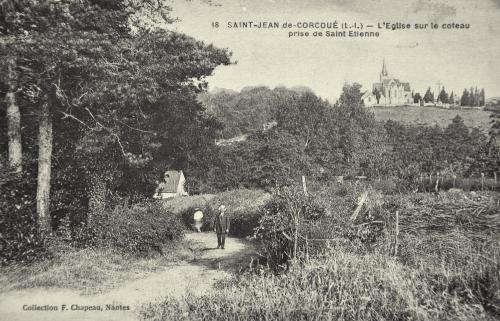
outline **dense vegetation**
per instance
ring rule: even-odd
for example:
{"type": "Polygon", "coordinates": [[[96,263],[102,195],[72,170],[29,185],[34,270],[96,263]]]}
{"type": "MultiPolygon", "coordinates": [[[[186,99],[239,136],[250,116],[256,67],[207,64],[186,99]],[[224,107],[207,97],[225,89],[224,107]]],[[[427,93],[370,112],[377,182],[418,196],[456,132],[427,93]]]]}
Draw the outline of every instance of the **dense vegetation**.
{"type": "Polygon", "coordinates": [[[257,236],[263,243],[262,261],[247,271],[217,285],[218,289],[206,295],[188,294],[180,300],[169,298],[142,306],[141,317],[146,320],[287,320],[291,318],[302,320],[453,320],[493,320],[499,316],[500,265],[498,261],[499,249],[500,218],[497,204],[499,195],[452,192],[438,195],[422,194],[387,196],[370,186],[357,184],[336,185],[332,184],[307,197],[299,191],[288,188],[276,190],[262,217],[257,236]],[[353,210],[359,202],[357,195],[363,191],[368,191],[368,196],[358,216],[353,218],[353,210]],[[399,231],[396,237],[396,223],[399,231]]]}
{"type": "MultiPolygon", "coordinates": [[[[189,296],[182,303],[172,299],[143,309],[143,318],[204,320],[221,319],[340,319],[351,320],[410,319],[481,320],[499,316],[498,195],[484,192],[440,192],[443,188],[460,187],[470,190],[498,189],[496,178],[500,165],[499,143],[500,113],[493,113],[490,133],[467,127],[458,115],[446,126],[404,125],[395,121],[380,122],[361,103],[361,85],[345,84],[341,95],[334,105],[304,88],[248,88],[239,93],[223,91],[215,95],[206,94],[206,79],[217,66],[231,64],[230,53],[161,27],[172,20],[162,1],[107,1],[103,0],[55,1],[4,1],[0,7],[0,254],[1,264],[24,263],[40,258],[71,262],[84,258],[96,258],[95,250],[114,255],[163,253],[166,245],[181,239],[195,206],[204,209],[207,230],[219,204],[227,205],[233,220],[232,233],[237,236],[254,236],[262,244],[261,264],[221,286],[224,290],[203,297],[189,296]],[[166,169],[184,169],[191,194],[218,193],[214,195],[160,203],[149,200],[157,180],[166,169]],[[217,139],[246,134],[248,139],[229,145],[216,145],[217,139]],[[297,188],[301,176],[307,176],[309,195],[297,188]],[[443,181],[445,174],[453,178],[453,184],[443,181]],[[466,180],[481,178],[480,184],[466,180]],[[485,185],[485,177],[496,181],[485,185]]],[[[481,94],[475,89],[472,104],[481,103],[481,94]]]]}
{"type": "MultiPolygon", "coordinates": [[[[206,172],[193,176],[192,186],[196,191],[207,192],[241,187],[252,188],[268,188],[296,180],[302,175],[321,180],[328,180],[336,176],[366,176],[372,179],[389,178],[400,182],[403,189],[414,189],[415,180],[422,176],[437,175],[462,178],[479,177],[483,174],[492,179],[498,170],[498,146],[491,137],[486,134],[487,128],[469,128],[458,114],[449,124],[441,126],[431,126],[412,124],[403,124],[390,120],[382,123],[376,120],[372,112],[360,104],[360,85],[345,85],[341,98],[333,105],[309,92],[304,93],[278,88],[273,90],[258,88],[245,92],[242,96],[261,93],[274,98],[266,101],[275,105],[265,107],[264,116],[276,120],[276,126],[269,129],[250,129],[241,127],[239,122],[233,122],[228,113],[234,112],[242,117],[257,118],[250,109],[246,112],[232,109],[230,105],[219,101],[217,106],[225,111],[217,115],[232,130],[239,130],[250,135],[245,141],[219,147],[206,161],[206,172]]],[[[226,92],[213,96],[222,100],[226,92]]],[[[262,109],[262,102],[256,110],[256,114],[262,109]]],[[[232,93],[233,100],[240,95],[232,93]]]]}
{"type": "MultiPolygon", "coordinates": [[[[196,95],[206,88],[205,78],[220,64],[230,64],[230,53],[160,26],[173,21],[169,16],[170,8],[159,1],[89,1],[5,1],[0,7],[0,95],[2,107],[0,111],[1,188],[2,200],[1,219],[2,263],[27,258],[45,244],[48,237],[65,221],[70,229],[71,243],[85,238],[78,237],[84,225],[88,227],[95,221],[110,220],[120,224],[116,217],[101,217],[103,213],[122,203],[142,203],[144,218],[150,220],[150,226],[165,224],[161,217],[149,214],[158,210],[142,199],[154,190],[155,177],[167,168],[191,168],[212,145],[215,134],[220,125],[196,100],[196,95]]],[[[134,236],[148,249],[152,236],[143,231],[134,236]]],[[[120,247],[128,241],[115,239],[114,243],[120,247]]]]}

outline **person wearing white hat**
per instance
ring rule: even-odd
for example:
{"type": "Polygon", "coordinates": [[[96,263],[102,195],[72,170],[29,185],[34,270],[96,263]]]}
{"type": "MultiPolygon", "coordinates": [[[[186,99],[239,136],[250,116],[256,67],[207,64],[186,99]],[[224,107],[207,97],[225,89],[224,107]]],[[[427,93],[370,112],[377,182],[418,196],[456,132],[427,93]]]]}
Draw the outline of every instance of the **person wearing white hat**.
{"type": "Polygon", "coordinates": [[[218,244],[217,249],[221,248],[224,249],[225,247],[225,240],[226,234],[230,233],[229,232],[230,224],[230,220],[228,216],[225,213],[227,209],[223,204],[219,208],[219,215],[216,216],[214,220],[214,231],[216,232],[217,236],[218,244]]]}

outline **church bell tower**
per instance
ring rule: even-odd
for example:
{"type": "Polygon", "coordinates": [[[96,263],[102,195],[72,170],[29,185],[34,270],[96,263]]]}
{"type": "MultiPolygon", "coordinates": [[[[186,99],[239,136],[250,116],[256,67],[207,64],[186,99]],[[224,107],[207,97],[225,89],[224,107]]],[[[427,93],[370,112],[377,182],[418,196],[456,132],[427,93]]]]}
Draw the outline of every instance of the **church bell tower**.
{"type": "Polygon", "coordinates": [[[384,82],[382,81],[388,77],[387,66],[386,68],[385,58],[383,58],[382,70],[380,74],[380,82],[384,82]]]}

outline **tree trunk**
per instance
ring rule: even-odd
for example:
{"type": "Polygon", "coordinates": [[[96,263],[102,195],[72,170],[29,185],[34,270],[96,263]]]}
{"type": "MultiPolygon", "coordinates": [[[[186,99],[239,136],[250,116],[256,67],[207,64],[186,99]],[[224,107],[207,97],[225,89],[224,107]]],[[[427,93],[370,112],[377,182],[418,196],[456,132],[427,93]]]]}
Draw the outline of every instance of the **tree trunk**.
{"type": "Polygon", "coordinates": [[[37,197],[37,212],[39,221],[39,225],[42,232],[51,232],[51,221],[49,209],[50,201],[51,160],[52,152],[52,122],[49,109],[49,103],[43,103],[39,123],[39,135],[38,139],[39,143],[38,158],[38,174],[37,197]]]}
{"type": "Polygon", "coordinates": [[[17,76],[15,71],[16,63],[12,57],[8,62],[8,91],[6,95],[8,131],[8,142],[9,164],[10,170],[16,173],[22,173],[22,156],[21,133],[21,121],[20,110],[16,100],[16,88],[17,76]]]}

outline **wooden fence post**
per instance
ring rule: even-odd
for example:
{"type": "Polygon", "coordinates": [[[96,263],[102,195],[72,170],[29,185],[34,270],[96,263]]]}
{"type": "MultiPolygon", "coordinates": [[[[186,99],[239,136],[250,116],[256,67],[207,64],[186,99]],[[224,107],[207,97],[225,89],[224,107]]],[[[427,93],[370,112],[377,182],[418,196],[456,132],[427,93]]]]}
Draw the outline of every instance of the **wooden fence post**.
{"type": "Polygon", "coordinates": [[[394,256],[397,256],[398,250],[398,244],[399,226],[399,211],[396,211],[396,215],[395,230],[395,243],[394,252],[394,256]]]}
{"type": "Polygon", "coordinates": [[[308,195],[307,190],[306,179],[304,175],[302,177],[302,184],[304,195],[306,196],[308,195]]]}
{"type": "Polygon", "coordinates": [[[306,239],[305,237],[306,245],[306,260],[309,261],[309,252],[308,248],[309,250],[308,243],[308,236],[306,233],[306,239]]]}
{"type": "Polygon", "coordinates": [[[481,186],[482,186],[481,190],[484,191],[484,177],[485,177],[484,173],[481,173],[481,186]]]}

